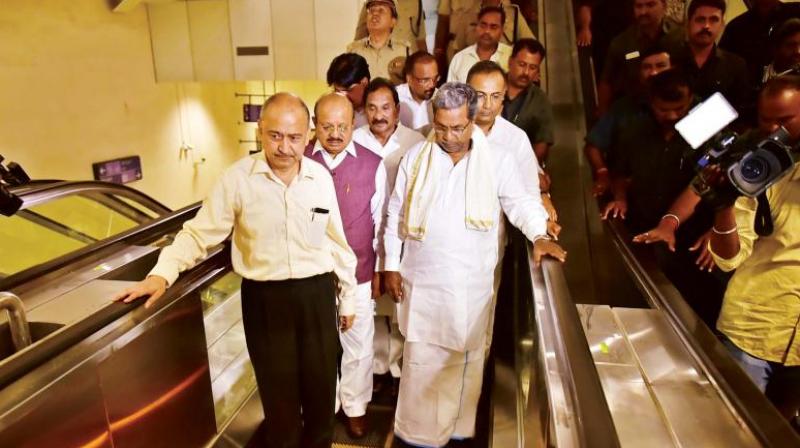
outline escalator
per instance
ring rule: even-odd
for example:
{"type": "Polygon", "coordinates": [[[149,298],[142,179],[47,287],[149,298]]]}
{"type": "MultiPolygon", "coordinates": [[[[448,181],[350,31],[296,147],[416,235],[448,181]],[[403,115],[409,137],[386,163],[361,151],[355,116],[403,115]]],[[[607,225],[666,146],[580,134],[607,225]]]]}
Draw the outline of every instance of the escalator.
{"type": "MultiPolygon", "coordinates": [[[[549,49],[544,84],[554,105],[557,144],[551,152],[550,170],[556,183],[553,195],[564,226],[562,243],[571,256],[565,265],[549,260],[533,268],[528,243],[514,237],[506,253],[495,323],[495,335],[480,407],[476,446],[508,447],[749,446],[780,447],[800,446],[800,439],[730,357],[711,330],[701,322],[659,270],[646,250],[630,246],[630,237],[618,223],[601,224],[596,203],[589,193],[590,175],[580,150],[586,129],[585,104],[593,89],[580,85],[582,61],[575,48],[570,1],[540,0],[540,35],[549,49]]],[[[20,296],[27,310],[33,345],[15,350],[8,323],[0,322],[0,446],[110,447],[115,446],[248,446],[264,417],[244,342],[238,276],[231,271],[229,249],[224,245],[210,249],[206,258],[180,277],[153,309],[108,301],[118,290],[142,278],[155,263],[158,251],[198,209],[198,203],[174,212],[132,190],[106,184],[50,182],[17,189],[26,198],[19,224],[39,226],[60,243],[58,251],[3,267],[0,289],[20,296]],[[115,232],[98,234],[79,223],[81,200],[64,207],[47,207],[48,201],[78,193],[99,203],[92,211],[112,209],[115,232]]],[[[377,400],[387,435],[376,446],[391,446],[391,404],[377,400]]],[[[5,238],[23,237],[11,232],[5,238]]]]}

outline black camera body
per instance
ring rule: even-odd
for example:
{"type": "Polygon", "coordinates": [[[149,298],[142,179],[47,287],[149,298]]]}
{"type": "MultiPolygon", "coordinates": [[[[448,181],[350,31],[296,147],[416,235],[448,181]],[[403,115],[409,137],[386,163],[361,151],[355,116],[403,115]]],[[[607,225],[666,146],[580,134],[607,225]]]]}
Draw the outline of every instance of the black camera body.
{"type": "Polygon", "coordinates": [[[794,160],[788,132],[782,127],[766,137],[761,137],[753,130],[741,136],[732,131],[721,131],[698,149],[699,155],[694,166],[698,174],[692,182],[692,187],[702,198],[714,203],[718,197],[733,199],[741,195],[752,197],[758,197],[788,172],[794,164],[794,160]],[[719,171],[728,181],[721,183],[710,180],[707,168],[718,165],[719,171]]]}

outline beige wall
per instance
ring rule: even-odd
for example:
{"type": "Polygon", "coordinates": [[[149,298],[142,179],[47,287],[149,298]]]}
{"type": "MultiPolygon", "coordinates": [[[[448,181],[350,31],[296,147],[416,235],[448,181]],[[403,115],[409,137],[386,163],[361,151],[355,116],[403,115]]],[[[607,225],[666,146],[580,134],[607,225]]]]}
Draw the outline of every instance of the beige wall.
{"type": "Polygon", "coordinates": [[[176,208],[202,198],[224,167],[247,154],[252,145],[239,145],[239,138],[253,139],[253,124],[240,125],[242,99],[233,97],[235,92],[272,93],[275,88],[293,90],[310,103],[327,88],[323,82],[181,83],[155,84],[146,10],[141,6],[128,14],[112,13],[106,0],[3,0],[0,14],[0,154],[23,165],[34,178],[90,179],[92,162],[132,155],[142,156],[144,180],[129,184],[176,208]],[[194,147],[195,159],[206,157],[205,164],[196,165],[178,150],[184,141],[194,147]]]}

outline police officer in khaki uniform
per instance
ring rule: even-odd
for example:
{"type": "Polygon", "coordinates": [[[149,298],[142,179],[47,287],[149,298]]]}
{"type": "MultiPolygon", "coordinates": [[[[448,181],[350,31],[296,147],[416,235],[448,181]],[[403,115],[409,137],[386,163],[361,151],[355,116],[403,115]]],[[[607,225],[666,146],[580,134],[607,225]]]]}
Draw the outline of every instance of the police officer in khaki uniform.
{"type": "MultiPolygon", "coordinates": [[[[426,30],[422,2],[418,0],[396,0],[397,18],[397,23],[392,33],[395,38],[409,43],[411,48],[411,53],[421,50],[427,50],[426,37],[426,30]]],[[[361,11],[357,28],[355,34],[355,39],[359,40],[368,36],[367,23],[367,13],[366,2],[361,11]]]]}
{"type": "Polygon", "coordinates": [[[535,38],[526,20],[520,11],[518,6],[510,4],[507,0],[440,0],[439,4],[435,51],[436,55],[446,54],[448,61],[458,52],[476,42],[476,30],[478,13],[483,6],[503,6],[506,16],[503,33],[500,42],[511,46],[518,40],[524,38],[535,38]]]}
{"type": "Polygon", "coordinates": [[[369,66],[369,70],[372,78],[380,77],[388,79],[395,85],[403,82],[403,70],[405,58],[412,52],[408,43],[394,37],[393,32],[398,20],[398,14],[394,0],[368,0],[366,4],[367,16],[367,26],[368,36],[353,42],[347,47],[347,52],[359,54],[365,58],[369,66]]]}

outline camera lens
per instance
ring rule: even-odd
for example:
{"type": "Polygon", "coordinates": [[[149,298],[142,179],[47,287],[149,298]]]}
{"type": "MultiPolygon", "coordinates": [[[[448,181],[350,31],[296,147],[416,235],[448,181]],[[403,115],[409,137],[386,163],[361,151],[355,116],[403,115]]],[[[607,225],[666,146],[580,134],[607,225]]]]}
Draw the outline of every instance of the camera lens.
{"type": "Polygon", "coordinates": [[[749,182],[759,182],[768,177],[770,172],[769,163],[761,157],[755,156],[742,161],[741,170],[742,177],[749,182]]]}

